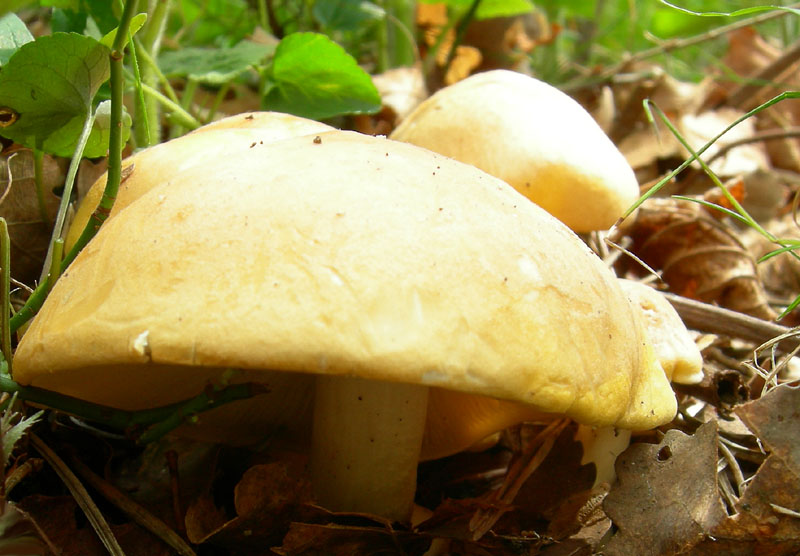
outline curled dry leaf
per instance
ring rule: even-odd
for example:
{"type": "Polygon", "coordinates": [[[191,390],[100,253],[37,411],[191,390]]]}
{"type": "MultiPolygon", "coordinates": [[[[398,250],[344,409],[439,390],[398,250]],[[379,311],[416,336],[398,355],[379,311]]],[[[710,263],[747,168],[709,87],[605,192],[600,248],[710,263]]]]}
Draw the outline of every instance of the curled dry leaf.
{"type": "Polygon", "coordinates": [[[777,316],[768,304],[755,261],[734,232],[723,222],[712,217],[702,205],[684,200],[651,198],[640,207],[635,221],[627,230],[633,241],[630,250],[646,264],[660,273],[670,290],[682,296],[710,303],[716,302],[723,307],[768,320],[777,316]]]}
{"type": "Polygon", "coordinates": [[[278,545],[293,519],[302,519],[302,506],[310,500],[310,484],[305,474],[305,462],[302,458],[288,455],[278,461],[254,466],[247,470],[235,488],[234,503],[237,515],[230,520],[206,497],[197,498],[189,508],[186,515],[187,534],[192,542],[197,544],[208,543],[242,547],[265,547],[278,545]]]}
{"type": "Polygon", "coordinates": [[[642,556],[663,556],[686,553],[707,536],[714,526],[726,517],[717,489],[716,474],[717,452],[717,430],[715,421],[701,425],[692,437],[676,430],[669,430],[659,444],[635,444],[618,457],[616,465],[618,480],[604,501],[604,510],[618,528],[602,552],[608,556],[621,556],[635,554],[642,556]]]}
{"type": "MultiPolygon", "coordinates": [[[[55,497],[40,495],[32,495],[26,497],[18,503],[18,507],[33,523],[39,533],[46,541],[48,546],[56,549],[55,553],[61,556],[105,556],[109,553],[103,546],[92,528],[86,525],[79,527],[75,517],[80,514],[74,499],[68,495],[55,497]]],[[[144,529],[132,523],[110,526],[126,556],[168,556],[173,553],[170,548],[144,529]]]]}
{"type": "Polygon", "coordinates": [[[800,481],[800,447],[797,442],[797,431],[800,427],[800,389],[784,385],[775,388],[759,399],[739,407],[734,411],[758,437],[770,453],[750,480],[734,508],[736,513],[719,523],[710,531],[711,537],[695,547],[693,554],[708,555],[729,554],[734,556],[756,554],[768,554],[772,556],[797,555],[800,551],[800,490],[797,486],[800,481]]]}
{"type": "Polygon", "coordinates": [[[64,183],[64,172],[53,157],[45,155],[43,165],[44,214],[40,208],[34,178],[34,157],[31,149],[20,149],[0,156],[0,217],[5,218],[8,223],[11,246],[11,267],[13,276],[24,283],[31,284],[39,278],[42,264],[50,240],[51,226],[57,212],[60,199],[51,191],[64,183]],[[42,220],[46,214],[47,221],[42,220]]]}

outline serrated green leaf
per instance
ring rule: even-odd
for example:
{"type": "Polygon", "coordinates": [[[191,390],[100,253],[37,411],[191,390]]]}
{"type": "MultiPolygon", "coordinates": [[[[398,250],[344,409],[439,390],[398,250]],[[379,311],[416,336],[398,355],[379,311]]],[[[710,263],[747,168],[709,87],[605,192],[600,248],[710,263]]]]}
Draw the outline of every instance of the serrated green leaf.
{"type": "Polygon", "coordinates": [[[3,413],[2,418],[0,418],[0,435],[2,435],[2,465],[4,469],[7,465],[11,454],[15,446],[24,435],[27,430],[39,420],[43,412],[41,411],[14,424],[11,423],[21,415],[7,408],[3,413]]]}
{"type": "Polygon", "coordinates": [[[177,51],[165,52],[159,57],[159,67],[164,74],[171,77],[188,77],[199,82],[214,85],[221,85],[230,81],[252,66],[257,66],[276,50],[271,46],[243,41],[232,47],[211,49],[203,48],[185,48],[177,51]]]}
{"type": "Polygon", "coordinates": [[[343,48],[323,35],[312,33],[295,33],[284,38],[277,47],[270,72],[271,87],[266,93],[264,101],[268,108],[314,119],[322,119],[342,114],[376,113],[381,108],[381,99],[370,77],[343,48]]]}
{"type": "Polygon", "coordinates": [[[57,33],[37,39],[24,45],[15,53],[4,67],[0,76],[0,108],[17,115],[14,122],[0,129],[0,134],[25,146],[42,148],[47,138],[64,128],[74,131],[73,145],[78,138],[80,126],[75,127],[75,119],[82,121],[88,116],[94,97],[99,87],[109,76],[109,49],[94,39],[76,34],[57,33]]]}
{"type": "Polygon", "coordinates": [[[14,14],[10,13],[0,19],[0,67],[4,66],[15,52],[23,45],[34,40],[34,38],[20,18],[14,14]]]}
{"type": "MultiPolygon", "coordinates": [[[[129,34],[132,38],[143,26],[147,19],[147,13],[139,13],[132,17],[130,24],[129,34]]],[[[113,45],[116,35],[117,28],[115,27],[100,39],[101,43],[110,49],[113,45]]]]}
{"type": "Polygon", "coordinates": [[[315,0],[313,8],[313,16],[324,28],[333,30],[348,31],[353,31],[366,24],[377,22],[386,16],[385,10],[372,2],[364,0],[315,0]]]}

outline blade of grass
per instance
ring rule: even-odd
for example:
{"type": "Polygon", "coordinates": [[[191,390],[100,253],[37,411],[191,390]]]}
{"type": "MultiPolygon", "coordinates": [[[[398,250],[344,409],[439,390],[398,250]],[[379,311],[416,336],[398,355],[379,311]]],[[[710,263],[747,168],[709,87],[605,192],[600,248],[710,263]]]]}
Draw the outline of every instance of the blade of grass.
{"type": "MultiPolygon", "coordinates": [[[[676,175],[695,160],[700,164],[703,170],[721,191],[734,210],[730,210],[711,203],[707,205],[733,216],[756,231],[771,242],[783,247],[788,246],[760,225],[744,208],[719,179],[704,160],[699,157],[721,137],[731,129],[746,119],[771,106],[783,100],[800,98],[800,92],[794,91],[787,91],[773,98],[750,111],[736,120],[708,142],[699,150],[695,151],[675,127],[665,113],[649,100],[643,102],[649,121],[654,122],[653,110],[657,112],[659,117],[673,135],[690,154],[689,158],[675,170],[649,190],[626,213],[621,220],[626,217],[676,175]]],[[[778,321],[800,304],[800,294],[778,317],[778,321]]],[[[800,261],[800,255],[794,249],[787,249],[786,252],[800,261]]],[[[684,197],[683,199],[706,204],[705,201],[684,197]]]]}
{"type": "Polygon", "coordinates": [[[84,486],[59,456],[43,441],[36,434],[31,433],[29,437],[31,445],[39,452],[65,484],[78,505],[82,510],[108,552],[113,556],[126,556],[99,509],[91,498],[84,486]]]}

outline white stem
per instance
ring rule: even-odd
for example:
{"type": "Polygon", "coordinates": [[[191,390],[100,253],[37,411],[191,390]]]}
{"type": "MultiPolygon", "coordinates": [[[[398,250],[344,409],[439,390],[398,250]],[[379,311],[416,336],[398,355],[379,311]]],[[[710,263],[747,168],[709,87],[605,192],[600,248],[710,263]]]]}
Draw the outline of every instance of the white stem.
{"type": "Polygon", "coordinates": [[[613,484],[616,478],[615,467],[615,459],[630,445],[631,431],[619,429],[610,426],[606,427],[592,427],[585,425],[579,425],[575,438],[583,444],[583,456],[580,464],[594,463],[596,470],[596,476],[593,488],[603,483],[613,484]]]}
{"type": "Polygon", "coordinates": [[[338,376],[317,376],[310,468],[315,497],[318,503],[329,510],[369,513],[405,523],[410,519],[416,485],[416,472],[425,426],[428,392],[428,387],[338,376]]]}

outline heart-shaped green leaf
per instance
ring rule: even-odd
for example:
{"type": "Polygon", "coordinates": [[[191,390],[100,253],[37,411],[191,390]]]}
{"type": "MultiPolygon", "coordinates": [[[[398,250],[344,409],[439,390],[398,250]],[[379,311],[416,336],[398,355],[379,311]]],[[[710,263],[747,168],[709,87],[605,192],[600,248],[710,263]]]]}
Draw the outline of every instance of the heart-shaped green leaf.
{"type": "Polygon", "coordinates": [[[276,49],[270,73],[271,88],[266,92],[265,103],[268,109],[286,112],[314,119],[321,119],[343,114],[377,113],[381,106],[381,98],[370,77],[343,48],[323,35],[312,33],[295,33],[284,38],[276,49]]]}
{"type": "MultiPolygon", "coordinates": [[[[61,145],[67,143],[74,145],[80,133],[80,126],[74,123],[76,119],[82,121],[89,114],[93,99],[99,87],[109,76],[109,49],[92,38],[70,33],[56,33],[25,44],[12,56],[0,74],[0,110],[2,114],[0,134],[26,146],[45,148],[46,139],[60,131],[74,134],[74,139],[57,141],[61,145]]],[[[59,148],[58,154],[71,154],[59,148]]]]}

